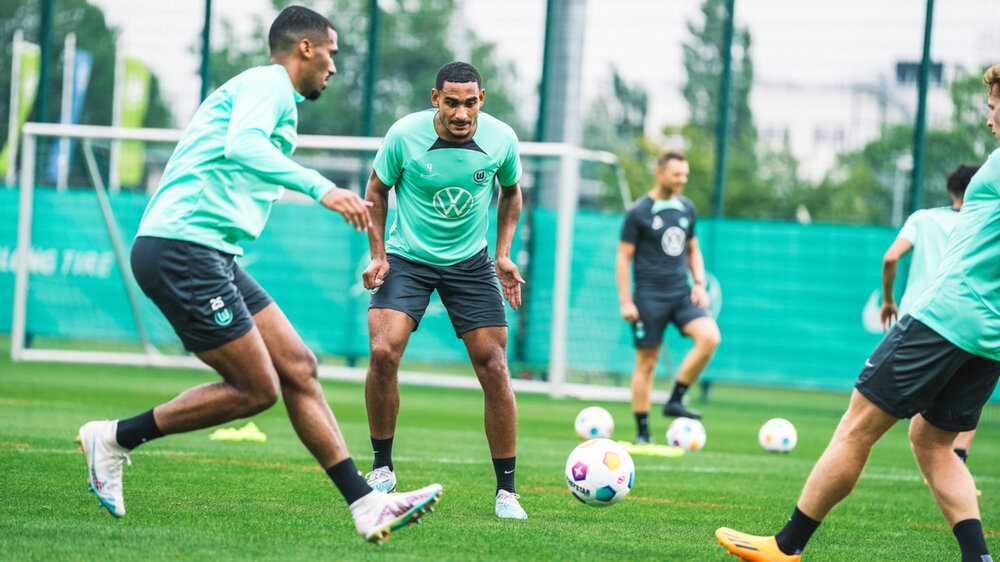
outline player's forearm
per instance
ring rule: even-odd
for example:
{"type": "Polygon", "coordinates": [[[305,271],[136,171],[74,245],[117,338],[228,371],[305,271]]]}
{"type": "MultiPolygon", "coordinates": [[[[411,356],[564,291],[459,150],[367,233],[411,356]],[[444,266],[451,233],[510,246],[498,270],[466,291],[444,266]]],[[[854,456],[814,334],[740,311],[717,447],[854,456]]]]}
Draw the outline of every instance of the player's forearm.
{"type": "Polygon", "coordinates": [[[701,249],[690,252],[688,262],[689,268],[695,284],[699,284],[704,287],[706,282],[706,275],[703,256],[700,250],[701,249]]]}
{"type": "Polygon", "coordinates": [[[256,175],[270,183],[283,186],[306,194],[319,202],[335,185],[316,171],[303,167],[286,156],[265,138],[261,131],[254,129],[237,130],[227,136],[224,152],[226,158],[236,162],[256,175]]]}
{"type": "Polygon", "coordinates": [[[895,281],[898,271],[898,260],[888,259],[884,259],[882,270],[882,303],[894,303],[894,287],[895,281]]]}
{"type": "Polygon", "coordinates": [[[616,280],[620,305],[628,303],[632,301],[631,279],[630,280],[629,269],[630,261],[620,254],[616,258],[616,280]]]}
{"type": "Polygon", "coordinates": [[[370,250],[370,255],[372,259],[383,259],[385,256],[385,226],[387,215],[387,193],[381,192],[373,187],[369,184],[365,197],[366,201],[373,204],[369,209],[372,219],[372,225],[368,230],[368,234],[370,250]]]}
{"type": "Polygon", "coordinates": [[[519,187],[502,188],[498,204],[496,257],[504,257],[509,258],[514,235],[522,211],[522,199],[519,187]]]}

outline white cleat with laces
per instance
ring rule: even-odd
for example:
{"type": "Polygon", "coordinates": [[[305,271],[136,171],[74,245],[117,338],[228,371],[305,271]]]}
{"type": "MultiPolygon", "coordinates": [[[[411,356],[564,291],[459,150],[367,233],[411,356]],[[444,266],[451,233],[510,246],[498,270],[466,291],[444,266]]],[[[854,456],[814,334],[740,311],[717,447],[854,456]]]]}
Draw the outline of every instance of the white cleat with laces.
{"type": "Polygon", "coordinates": [[[394,491],[396,486],[396,478],[393,471],[388,466],[383,466],[373,470],[366,475],[365,478],[369,486],[375,490],[385,493],[390,493],[394,491]]]}
{"type": "Polygon", "coordinates": [[[388,539],[391,531],[420,522],[420,517],[433,509],[433,505],[439,501],[443,486],[436,483],[410,492],[387,494],[374,490],[351,504],[350,508],[358,532],[368,541],[377,544],[388,539]]]}
{"type": "Polygon", "coordinates": [[[77,440],[80,444],[86,458],[88,469],[88,481],[91,490],[112,516],[121,517],[125,514],[123,499],[122,472],[123,463],[131,464],[127,451],[117,443],[116,434],[118,420],[112,421],[91,421],[80,428],[77,440]]]}
{"type": "Polygon", "coordinates": [[[498,490],[496,497],[496,503],[495,512],[497,517],[509,519],[527,519],[527,514],[520,505],[518,501],[520,495],[504,490],[498,490]]]}

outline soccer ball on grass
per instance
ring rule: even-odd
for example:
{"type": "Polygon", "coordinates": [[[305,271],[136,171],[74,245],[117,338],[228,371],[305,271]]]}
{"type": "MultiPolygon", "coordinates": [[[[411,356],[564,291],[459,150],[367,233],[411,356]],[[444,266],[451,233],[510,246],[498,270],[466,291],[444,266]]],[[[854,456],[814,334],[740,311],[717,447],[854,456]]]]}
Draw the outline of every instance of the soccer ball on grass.
{"type": "Polygon", "coordinates": [[[786,419],[780,418],[772,418],[763,424],[759,431],[758,438],[759,443],[766,451],[773,452],[789,452],[794,448],[797,442],[797,433],[792,423],[786,419]]]}
{"type": "Polygon", "coordinates": [[[706,430],[701,422],[697,420],[683,417],[675,419],[668,428],[666,434],[666,438],[669,445],[683,448],[690,451],[695,451],[704,448],[707,438],[706,430]]]}
{"type": "Polygon", "coordinates": [[[577,416],[574,425],[577,436],[582,440],[598,438],[610,438],[614,428],[614,421],[610,413],[603,408],[595,406],[582,409],[577,416]]]}
{"type": "Polygon", "coordinates": [[[566,482],[573,496],[586,505],[597,507],[606,507],[618,502],[628,494],[634,482],[634,464],[629,454],[619,445],[609,439],[600,438],[586,441],[575,448],[568,457],[565,469],[566,482]]]}

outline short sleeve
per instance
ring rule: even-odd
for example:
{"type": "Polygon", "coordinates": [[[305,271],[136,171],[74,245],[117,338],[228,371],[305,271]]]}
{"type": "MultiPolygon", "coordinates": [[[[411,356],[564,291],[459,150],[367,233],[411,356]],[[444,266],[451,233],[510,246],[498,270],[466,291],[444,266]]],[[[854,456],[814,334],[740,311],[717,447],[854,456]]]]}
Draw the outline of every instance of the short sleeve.
{"type": "Polygon", "coordinates": [[[635,212],[629,210],[626,214],[624,223],[621,234],[620,241],[636,245],[639,237],[639,225],[635,212]]]}
{"type": "Polygon", "coordinates": [[[519,144],[516,136],[511,130],[507,150],[497,172],[497,179],[501,186],[505,187],[514,185],[519,181],[522,174],[522,166],[519,155],[519,144]]]}
{"type": "Polygon", "coordinates": [[[686,203],[688,207],[690,216],[690,222],[686,234],[687,238],[691,239],[696,237],[695,227],[697,219],[697,214],[693,202],[687,201],[686,203]]]}
{"type": "Polygon", "coordinates": [[[375,157],[373,167],[374,171],[380,180],[387,186],[395,186],[402,172],[404,143],[397,127],[393,125],[387,133],[375,157]]]}
{"type": "Polygon", "coordinates": [[[902,238],[908,241],[913,245],[916,241],[917,233],[919,229],[918,224],[920,221],[923,214],[922,212],[918,211],[909,216],[900,230],[896,238],[902,238]]]}

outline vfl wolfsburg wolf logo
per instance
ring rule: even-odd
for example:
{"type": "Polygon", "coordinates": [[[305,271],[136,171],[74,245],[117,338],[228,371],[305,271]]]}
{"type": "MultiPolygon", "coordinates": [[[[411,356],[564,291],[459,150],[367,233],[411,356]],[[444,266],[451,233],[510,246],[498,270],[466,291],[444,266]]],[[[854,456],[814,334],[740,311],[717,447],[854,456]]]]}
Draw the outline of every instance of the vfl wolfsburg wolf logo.
{"type": "Polygon", "coordinates": [[[487,170],[483,169],[478,171],[474,174],[473,178],[476,183],[480,183],[484,181],[488,174],[487,170]]]}
{"type": "Polygon", "coordinates": [[[474,200],[473,196],[467,191],[459,187],[447,187],[437,192],[433,197],[433,205],[436,211],[443,217],[449,219],[455,219],[460,218],[467,214],[471,208],[474,200]]]}

